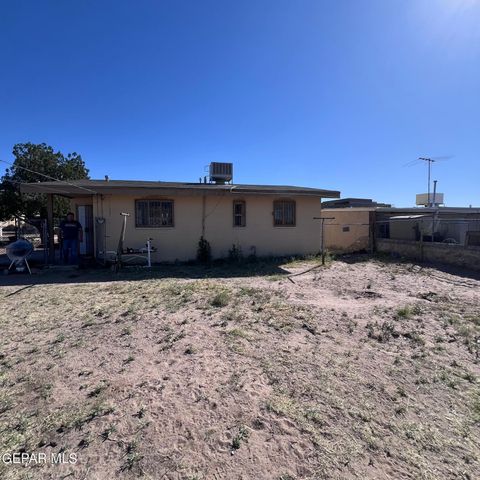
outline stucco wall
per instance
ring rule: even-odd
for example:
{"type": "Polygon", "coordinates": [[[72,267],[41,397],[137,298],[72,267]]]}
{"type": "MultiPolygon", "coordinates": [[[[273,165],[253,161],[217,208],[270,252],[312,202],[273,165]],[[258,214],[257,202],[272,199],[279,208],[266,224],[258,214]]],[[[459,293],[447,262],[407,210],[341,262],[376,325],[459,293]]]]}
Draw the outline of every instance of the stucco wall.
{"type": "Polygon", "coordinates": [[[480,270],[480,247],[467,247],[455,244],[447,244],[424,242],[425,243],[411,241],[387,239],[377,239],[376,244],[376,250],[379,252],[390,253],[394,253],[404,257],[420,261],[436,262],[458,266],[476,270],[480,270]]]}
{"type": "MultiPolygon", "coordinates": [[[[284,198],[271,195],[254,195],[242,196],[228,193],[229,194],[205,196],[205,237],[211,245],[213,258],[226,257],[233,244],[240,245],[245,256],[255,252],[259,256],[319,253],[320,245],[320,223],[312,218],[321,214],[320,198],[293,196],[288,198],[296,201],[296,227],[273,227],[273,201],[284,198]],[[233,200],[244,200],[246,204],[246,227],[233,227],[233,200]]],[[[148,237],[152,238],[157,251],[153,256],[153,261],[157,262],[195,259],[198,242],[202,233],[203,195],[178,195],[166,197],[156,196],[155,199],[165,198],[174,200],[174,226],[158,228],[135,228],[135,200],[154,197],[105,195],[102,200],[93,199],[94,217],[106,218],[105,227],[107,250],[116,250],[122,222],[121,212],[129,213],[124,247],[139,248],[145,244],[148,237]]],[[[87,203],[82,199],[72,199],[72,205],[87,203]]]]}
{"type": "Polygon", "coordinates": [[[322,217],[334,219],[325,220],[324,234],[325,236],[325,246],[329,251],[341,253],[354,252],[370,249],[370,231],[369,222],[371,211],[366,209],[322,209],[322,217]]]}

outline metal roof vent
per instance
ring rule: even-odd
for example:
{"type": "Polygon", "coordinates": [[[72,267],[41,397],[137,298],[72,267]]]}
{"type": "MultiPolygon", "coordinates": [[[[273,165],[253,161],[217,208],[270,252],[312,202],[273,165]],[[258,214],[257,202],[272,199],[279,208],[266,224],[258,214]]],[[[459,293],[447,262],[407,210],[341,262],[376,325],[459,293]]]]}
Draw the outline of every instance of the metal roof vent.
{"type": "Polygon", "coordinates": [[[209,167],[209,171],[210,181],[215,183],[222,184],[232,181],[233,177],[233,164],[229,163],[211,162],[209,167]]]}

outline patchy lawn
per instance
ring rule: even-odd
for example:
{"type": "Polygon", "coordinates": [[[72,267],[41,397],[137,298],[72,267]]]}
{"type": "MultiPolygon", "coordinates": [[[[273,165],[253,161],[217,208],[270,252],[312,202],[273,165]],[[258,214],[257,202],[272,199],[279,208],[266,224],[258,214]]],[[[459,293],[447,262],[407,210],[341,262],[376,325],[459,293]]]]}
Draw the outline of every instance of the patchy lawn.
{"type": "MultiPolygon", "coordinates": [[[[480,470],[480,281],[410,264],[370,260],[351,264],[339,261],[290,280],[280,273],[250,276],[218,275],[211,269],[209,278],[178,278],[183,270],[172,267],[160,273],[141,273],[91,281],[66,284],[43,283],[19,291],[19,286],[0,286],[0,453],[76,453],[77,464],[17,466],[0,463],[1,479],[110,479],[114,478],[177,479],[380,479],[476,479],[480,470]]],[[[313,264],[296,262],[283,268],[297,272],[313,264]]]]}

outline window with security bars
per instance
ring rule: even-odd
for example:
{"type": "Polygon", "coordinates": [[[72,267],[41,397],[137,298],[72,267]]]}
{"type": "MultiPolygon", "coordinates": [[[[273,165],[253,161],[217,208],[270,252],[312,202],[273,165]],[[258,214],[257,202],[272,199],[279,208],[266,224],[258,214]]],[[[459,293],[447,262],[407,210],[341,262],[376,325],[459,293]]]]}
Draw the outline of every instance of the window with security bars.
{"type": "Polygon", "coordinates": [[[234,201],[233,204],[233,225],[236,227],[242,227],[246,226],[246,205],[245,201],[234,201]]]}
{"type": "Polygon", "coordinates": [[[295,226],[296,222],[296,214],[295,210],[296,208],[295,201],[289,200],[280,200],[274,202],[274,209],[273,213],[274,219],[274,226],[295,226]]]}
{"type": "Polygon", "coordinates": [[[164,227],[173,227],[173,200],[136,200],[136,227],[149,227],[153,228],[164,227]]]}

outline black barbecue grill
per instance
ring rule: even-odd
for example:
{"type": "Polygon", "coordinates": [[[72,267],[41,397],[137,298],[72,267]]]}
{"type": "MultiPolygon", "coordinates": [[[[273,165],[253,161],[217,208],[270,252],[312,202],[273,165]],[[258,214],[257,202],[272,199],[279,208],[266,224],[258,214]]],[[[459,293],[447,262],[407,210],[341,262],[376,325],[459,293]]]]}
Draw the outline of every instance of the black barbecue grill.
{"type": "Polygon", "coordinates": [[[8,257],[11,261],[8,271],[10,271],[14,265],[17,272],[24,272],[26,267],[31,275],[31,270],[27,260],[27,257],[33,252],[34,248],[32,243],[24,239],[20,239],[6,246],[6,253],[8,257]]]}

